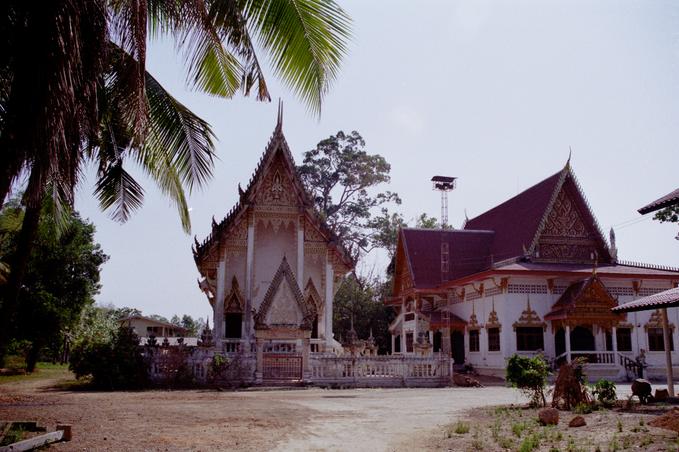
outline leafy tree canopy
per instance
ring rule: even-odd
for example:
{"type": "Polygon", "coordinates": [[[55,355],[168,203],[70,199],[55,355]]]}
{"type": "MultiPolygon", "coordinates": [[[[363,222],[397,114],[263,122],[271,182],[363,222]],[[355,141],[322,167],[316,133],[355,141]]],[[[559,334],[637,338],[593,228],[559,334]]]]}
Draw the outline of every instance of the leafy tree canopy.
{"type": "Polygon", "coordinates": [[[660,210],[655,213],[654,219],[663,222],[668,222],[675,223],[679,222],[679,205],[674,205],[676,206],[671,206],[660,210]]]}
{"type": "Polygon", "coordinates": [[[393,310],[384,305],[383,300],[390,288],[390,284],[373,275],[363,276],[352,274],[345,279],[335,295],[333,317],[333,331],[336,339],[345,338],[351,327],[352,317],[354,329],[358,335],[359,339],[367,339],[372,332],[379,349],[379,353],[387,353],[391,346],[391,338],[387,328],[395,316],[393,310]]]}
{"type": "Polygon", "coordinates": [[[390,203],[400,204],[401,200],[396,193],[388,191],[373,193],[373,189],[379,185],[390,181],[390,166],[382,156],[365,152],[365,142],[359,133],[353,130],[349,135],[340,130],[337,134],[319,142],[316,148],[305,153],[303,163],[298,169],[306,187],[312,195],[316,208],[332,230],[349,251],[355,259],[372,248],[381,246],[383,240],[375,230],[376,223],[371,222],[372,210],[390,203]]]}
{"type": "MultiPolygon", "coordinates": [[[[48,347],[55,353],[59,350],[64,338],[64,331],[75,327],[84,308],[94,303],[93,297],[99,290],[99,274],[101,265],[108,259],[94,239],[94,225],[86,222],[75,212],[65,219],[65,228],[58,234],[50,212],[51,203],[45,201],[43,211],[19,296],[20,302],[16,320],[11,327],[11,334],[14,339],[27,340],[32,344],[28,353],[27,362],[28,371],[32,371],[39,354],[44,347],[48,347]]],[[[0,261],[17,251],[18,229],[8,228],[2,230],[0,237],[0,261]]],[[[10,223],[22,215],[23,209],[17,199],[12,199],[0,212],[0,224],[10,223]]],[[[6,301],[0,296],[1,303],[6,301]]]]}

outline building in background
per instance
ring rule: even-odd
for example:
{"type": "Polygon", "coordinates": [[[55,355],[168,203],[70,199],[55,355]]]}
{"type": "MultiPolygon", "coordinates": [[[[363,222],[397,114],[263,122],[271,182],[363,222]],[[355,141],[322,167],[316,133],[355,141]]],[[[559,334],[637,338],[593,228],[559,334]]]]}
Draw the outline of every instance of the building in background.
{"type": "MultiPolygon", "coordinates": [[[[470,364],[483,373],[504,375],[505,360],[515,353],[530,355],[542,353],[555,363],[583,355],[589,362],[588,375],[621,378],[635,372],[636,358],[646,359],[649,375],[664,375],[664,362],[662,326],[658,312],[612,313],[611,308],[628,301],[675,287],[679,281],[679,269],[618,261],[614,231],[610,230],[610,244],[605,238],[568,163],[562,170],[494,208],[466,222],[463,229],[401,229],[396,254],[393,296],[385,301],[396,309],[398,315],[390,327],[393,354],[429,356],[438,353],[452,356],[456,364],[470,364]]],[[[679,309],[668,309],[675,344],[678,340],[679,309]]]]}

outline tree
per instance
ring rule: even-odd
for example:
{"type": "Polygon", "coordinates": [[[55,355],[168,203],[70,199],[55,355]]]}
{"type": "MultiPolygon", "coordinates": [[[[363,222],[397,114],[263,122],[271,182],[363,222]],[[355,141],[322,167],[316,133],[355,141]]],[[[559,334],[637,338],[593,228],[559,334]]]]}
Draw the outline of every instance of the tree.
{"type": "Polygon", "coordinates": [[[199,336],[199,331],[204,327],[204,323],[202,319],[198,318],[194,320],[190,315],[183,315],[181,321],[180,325],[187,330],[187,335],[191,337],[195,337],[199,336]]]}
{"type": "Polygon", "coordinates": [[[426,213],[422,213],[416,220],[416,227],[424,229],[435,229],[439,227],[438,220],[434,217],[429,217],[426,213]]]}
{"type": "Polygon", "coordinates": [[[395,316],[392,310],[385,306],[383,302],[386,288],[384,281],[372,276],[358,276],[351,273],[342,283],[335,295],[333,317],[333,331],[336,338],[346,338],[353,320],[354,329],[357,333],[359,338],[365,340],[372,333],[377,344],[379,353],[385,353],[389,351],[391,346],[391,339],[388,328],[395,316]]]}
{"type": "Polygon", "coordinates": [[[310,109],[319,113],[322,99],[338,72],[349,34],[349,17],[331,0],[247,0],[236,2],[172,2],[113,0],[56,0],[45,3],[8,0],[1,4],[0,35],[4,50],[0,59],[0,192],[0,209],[14,183],[23,175],[27,175],[25,198],[26,212],[12,262],[6,263],[11,268],[0,313],[0,362],[6,353],[8,325],[12,323],[33,240],[38,228],[42,198],[48,189],[58,212],[72,204],[75,189],[86,161],[92,161],[99,167],[95,193],[103,209],[110,209],[114,218],[122,222],[143,203],[143,188],[125,168],[130,161],[137,163],[178,207],[182,225],[188,233],[190,226],[185,190],[200,187],[211,177],[214,155],[213,135],[209,125],[176,100],[145,70],[147,34],[173,38],[185,57],[190,86],[211,95],[228,98],[240,90],[247,95],[255,86],[258,100],[271,100],[256,48],[268,55],[275,73],[306,102],[310,109]]]}
{"type": "Polygon", "coordinates": [[[169,323],[170,323],[167,318],[161,315],[156,314],[152,314],[148,316],[148,318],[162,322],[169,323]]]}
{"type": "Polygon", "coordinates": [[[112,308],[117,319],[120,320],[126,318],[137,316],[142,316],[142,311],[136,308],[126,307],[121,308],[112,308]]]}
{"type": "MultiPolygon", "coordinates": [[[[94,303],[94,296],[99,290],[99,277],[100,267],[108,258],[94,241],[94,226],[82,220],[76,212],[70,214],[60,235],[56,232],[49,201],[44,201],[43,213],[28,262],[28,266],[19,295],[20,304],[16,321],[11,326],[10,334],[13,339],[26,340],[30,342],[27,359],[27,371],[32,372],[43,348],[49,347],[55,357],[64,341],[64,330],[71,329],[76,325],[84,307],[94,303]]],[[[2,258],[16,252],[18,231],[5,231],[2,237],[2,258]]],[[[22,214],[23,210],[16,198],[9,202],[0,213],[1,219],[22,214]]]]}
{"type": "Polygon", "coordinates": [[[679,222],[679,204],[677,205],[671,206],[660,210],[655,213],[654,219],[663,222],[668,222],[675,223],[679,222]]]}
{"type": "MultiPolygon", "coordinates": [[[[365,143],[359,132],[353,131],[349,135],[340,130],[337,134],[319,142],[316,148],[305,153],[303,163],[298,169],[305,186],[312,195],[315,206],[332,231],[350,252],[354,260],[373,247],[381,245],[382,238],[374,236],[374,225],[371,221],[372,209],[391,203],[401,204],[397,194],[388,191],[371,194],[370,190],[382,183],[390,182],[390,166],[384,158],[377,154],[368,154],[364,149],[365,143]]],[[[389,214],[383,210],[383,217],[389,214]]]]}
{"type": "Polygon", "coordinates": [[[507,361],[506,374],[506,381],[523,392],[530,397],[530,406],[546,406],[545,392],[545,388],[547,384],[547,378],[549,374],[549,365],[541,354],[533,357],[525,357],[515,354],[507,361]]]}
{"type": "Polygon", "coordinates": [[[83,342],[74,347],[70,360],[70,368],[78,378],[92,375],[92,386],[109,390],[120,389],[136,389],[144,387],[148,384],[149,361],[139,351],[139,337],[129,328],[121,327],[114,332],[112,339],[106,342],[83,342]]]}

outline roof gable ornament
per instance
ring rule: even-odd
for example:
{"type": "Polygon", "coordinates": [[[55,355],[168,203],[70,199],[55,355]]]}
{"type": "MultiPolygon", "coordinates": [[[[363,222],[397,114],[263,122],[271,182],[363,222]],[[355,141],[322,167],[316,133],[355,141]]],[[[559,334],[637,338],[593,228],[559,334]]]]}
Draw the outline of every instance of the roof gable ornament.
{"type": "Polygon", "coordinates": [[[283,102],[279,97],[278,106],[277,117],[277,121],[276,130],[278,131],[282,131],[283,123],[283,102]]]}
{"type": "Polygon", "coordinates": [[[592,251],[601,250],[600,257],[606,261],[611,258],[611,253],[605,238],[588,202],[571,168],[570,157],[562,170],[532,241],[527,250],[528,254],[537,258],[573,261],[584,261],[591,260],[590,256],[592,251]],[[569,240],[574,243],[562,243],[564,239],[569,240]],[[549,236],[546,240],[542,235],[549,236]]]}
{"type": "Polygon", "coordinates": [[[473,301],[472,303],[472,313],[470,316],[468,323],[468,329],[471,330],[476,330],[481,328],[483,326],[478,323],[477,317],[475,311],[475,305],[473,301]]]}
{"type": "Polygon", "coordinates": [[[490,313],[489,314],[488,320],[485,326],[487,328],[485,329],[496,328],[501,329],[501,323],[500,323],[498,315],[495,309],[495,306],[494,297],[492,297],[492,309],[490,313]]]}
{"type": "Polygon", "coordinates": [[[232,279],[231,290],[229,294],[225,297],[224,304],[224,313],[240,313],[244,311],[245,305],[245,299],[239,287],[238,281],[235,274],[232,279]]]}
{"type": "MultiPolygon", "coordinates": [[[[651,315],[648,321],[644,326],[644,330],[646,331],[650,328],[663,328],[662,314],[660,309],[656,309],[651,315]]],[[[675,325],[672,323],[668,323],[670,331],[674,331],[675,325]]]]}
{"type": "Polygon", "coordinates": [[[286,282],[294,300],[301,311],[303,319],[302,318],[301,329],[311,329],[313,320],[317,314],[316,306],[311,302],[306,300],[300,291],[299,286],[293,273],[285,256],[284,256],[278,269],[275,274],[271,283],[266,293],[258,311],[254,311],[253,315],[255,322],[255,329],[266,329],[270,327],[266,323],[267,317],[271,309],[275,297],[284,281],[286,282]]]}
{"type": "Polygon", "coordinates": [[[514,329],[521,327],[542,327],[545,331],[547,325],[531,307],[530,302],[530,298],[527,294],[527,304],[526,308],[522,313],[518,321],[513,324],[514,329]]]}
{"type": "Polygon", "coordinates": [[[312,280],[310,276],[304,291],[304,296],[306,300],[310,300],[314,303],[317,313],[319,313],[323,310],[323,306],[322,299],[312,280]]]}

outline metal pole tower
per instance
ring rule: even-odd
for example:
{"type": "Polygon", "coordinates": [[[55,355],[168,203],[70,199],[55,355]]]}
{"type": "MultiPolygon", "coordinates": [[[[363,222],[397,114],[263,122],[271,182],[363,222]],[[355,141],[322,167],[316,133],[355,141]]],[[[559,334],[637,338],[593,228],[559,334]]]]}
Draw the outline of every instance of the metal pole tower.
{"type": "Polygon", "coordinates": [[[456,177],[440,176],[435,176],[430,180],[433,184],[433,190],[440,191],[441,193],[441,227],[446,228],[448,221],[448,192],[454,190],[456,187],[456,177]]]}

